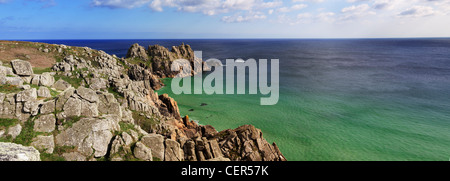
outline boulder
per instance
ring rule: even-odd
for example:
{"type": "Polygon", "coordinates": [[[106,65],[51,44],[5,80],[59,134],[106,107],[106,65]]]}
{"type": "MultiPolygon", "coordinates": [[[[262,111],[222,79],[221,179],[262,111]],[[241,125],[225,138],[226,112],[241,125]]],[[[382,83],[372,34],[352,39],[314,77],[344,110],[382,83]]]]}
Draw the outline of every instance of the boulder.
{"type": "Polygon", "coordinates": [[[43,101],[28,101],[24,103],[23,107],[23,111],[26,113],[30,113],[32,116],[36,116],[39,112],[39,107],[42,102],[43,101]]]}
{"type": "Polygon", "coordinates": [[[0,142],[0,161],[40,161],[40,153],[34,148],[30,146],[28,147],[13,143],[6,143],[0,142]]]}
{"type": "Polygon", "coordinates": [[[70,87],[71,87],[71,85],[62,79],[60,79],[54,83],[52,87],[58,90],[59,90],[63,91],[70,87]]]}
{"type": "Polygon", "coordinates": [[[1,63],[0,66],[0,77],[3,77],[9,75],[14,75],[12,68],[8,67],[1,66],[1,63]]]}
{"type": "Polygon", "coordinates": [[[55,145],[54,144],[54,137],[52,136],[46,136],[40,135],[34,138],[33,139],[31,145],[32,146],[39,150],[45,151],[45,152],[50,154],[53,153],[55,145]]]}
{"type": "Polygon", "coordinates": [[[45,102],[40,105],[42,105],[40,109],[40,113],[43,114],[47,114],[55,112],[55,100],[50,100],[52,101],[45,102]]]}
{"type": "Polygon", "coordinates": [[[49,115],[42,115],[37,119],[34,122],[34,131],[37,132],[52,132],[55,128],[56,122],[55,115],[51,114],[47,114],[49,115]]]}
{"type": "Polygon", "coordinates": [[[165,142],[165,157],[164,155],[165,161],[180,161],[184,160],[184,154],[180,147],[180,145],[179,143],[175,141],[170,139],[166,139],[165,142]]]}
{"type": "Polygon", "coordinates": [[[98,102],[98,97],[96,91],[95,91],[91,89],[80,86],[76,91],[76,95],[77,93],[81,98],[86,100],[92,103],[97,102],[98,102]]]}
{"type": "Polygon", "coordinates": [[[55,82],[55,79],[54,78],[50,72],[46,72],[44,73],[40,76],[39,85],[44,86],[48,86],[48,87],[52,86],[55,82]]]}
{"type": "Polygon", "coordinates": [[[11,136],[12,139],[14,139],[20,134],[22,130],[22,126],[19,124],[16,125],[8,128],[8,131],[7,136],[11,136]]]}
{"type": "Polygon", "coordinates": [[[0,77],[0,84],[5,84],[17,86],[22,86],[24,81],[19,77],[0,77]]]}
{"type": "Polygon", "coordinates": [[[137,44],[133,44],[129,49],[127,53],[126,58],[138,58],[144,61],[148,61],[148,56],[146,51],[145,48],[136,43],[137,44]]]}
{"type": "Polygon", "coordinates": [[[142,143],[141,142],[137,142],[133,152],[135,157],[141,160],[148,161],[152,161],[153,157],[152,154],[152,150],[148,147],[142,143]]]}
{"type": "Polygon", "coordinates": [[[217,135],[221,135],[220,136],[218,141],[221,149],[224,156],[232,160],[237,161],[286,161],[286,159],[279,150],[276,144],[270,144],[264,139],[260,130],[255,128],[253,125],[245,125],[232,130],[230,129],[222,131],[217,135]]]}
{"type": "Polygon", "coordinates": [[[18,93],[17,93],[16,97],[16,101],[18,102],[35,101],[37,98],[37,93],[36,88],[32,88],[32,89],[22,91],[18,93]]]}
{"type": "Polygon", "coordinates": [[[100,114],[98,114],[97,103],[92,103],[85,100],[81,100],[81,116],[90,117],[96,117],[100,114]]]}
{"type": "Polygon", "coordinates": [[[94,90],[106,89],[108,84],[108,81],[102,78],[93,78],[91,79],[90,88],[94,90]]]}
{"type": "Polygon", "coordinates": [[[67,117],[71,117],[75,116],[77,117],[81,115],[82,101],[79,99],[77,99],[72,97],[70,98],[69,98],[65,104],[64,103],[63,110],[64,112],[67,117]]]}
{"type": "Polygon", "coordinates": [[[29,76],[33,75],[33,70],[31,65],[30,62],[17,59],[16,60],[12,60],[11,63],[13,69],[15,73],[16,74],[22,76],[29,76]]]}
{"type": "Polygon", "coordinates": [[[41,75],[33,75],[32,77],[31,84],[35,85],[39,85],[40,81],[40,79],[41,75]]]}
{"type": "Polygon", "coordinates": [[[149,134],[144,136],[141,138],[141,142],[152,150],[153,157],[155,157],[162,161],[164,160],[164,155],[165,151],[164,146],[164,138],[162,135],[156,134],[152,133],[154,134],[149,134]]]}
{"type": "Polygon", "coordinates": [[[128,133],[124,132],[123,131],[122,136],[123,140],[125,145],[131,145],[133,141],[133,139],[128,133]]]}
{"type": "Polygon", "coordinates": [[[52,97],[50,93],[50,91],[47,87],[43,87],[41,86],[37,92],[37,96],[40,97],[42,97],[47,98],[52,97]]]}
{"type": "Polygon", "coordinates": [[[97,158],[105,156],[108,150],[108,147],[113,137],[112,131],[118,131],[120,127],[117,120],[115,120],[108,116],[104,116],[106,117],[101,119],[93,118],[84,118],[75,123],[71,127],[64,130],[59,134],[55,137],[55,141],[56,145],[61,146],[72,146],[76,147],[78,152],[85,157],[87,157],[93,154],[97,158]]]}

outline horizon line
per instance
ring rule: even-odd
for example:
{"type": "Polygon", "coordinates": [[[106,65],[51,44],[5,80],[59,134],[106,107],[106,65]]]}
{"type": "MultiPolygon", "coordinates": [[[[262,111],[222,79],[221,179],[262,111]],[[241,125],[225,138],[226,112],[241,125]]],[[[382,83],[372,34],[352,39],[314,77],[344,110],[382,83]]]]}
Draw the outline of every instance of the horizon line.
{"type": "Polygon", "coordinates": [[[82,38],[78,38],[70,39],[71,38],[63,39],[0,39],[0,41],[26,41],[47,40],[344,40],[371,39],[449,39],[450,37],[378,37],[374,38],[360,37],[362,38],[354,37],[349,37],[345,38],[141,38],[143,39],[135,38],[114,38],[110,39],[104,38],[95,39],[85,38],[87,39],[82,38]]]}

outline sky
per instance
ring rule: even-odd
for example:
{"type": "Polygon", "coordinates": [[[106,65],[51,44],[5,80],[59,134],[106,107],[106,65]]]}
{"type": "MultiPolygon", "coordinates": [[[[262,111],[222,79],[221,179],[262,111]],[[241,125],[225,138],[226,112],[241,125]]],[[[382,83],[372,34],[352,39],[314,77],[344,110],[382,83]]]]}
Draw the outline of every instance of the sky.
{"type": "Polygon", "coordinates": [[[0,39],[12,40],[53,39],[191,39],[232,38],[396,38],[419,37],[450,37],[450,0],[0,0],[0,39]]]}

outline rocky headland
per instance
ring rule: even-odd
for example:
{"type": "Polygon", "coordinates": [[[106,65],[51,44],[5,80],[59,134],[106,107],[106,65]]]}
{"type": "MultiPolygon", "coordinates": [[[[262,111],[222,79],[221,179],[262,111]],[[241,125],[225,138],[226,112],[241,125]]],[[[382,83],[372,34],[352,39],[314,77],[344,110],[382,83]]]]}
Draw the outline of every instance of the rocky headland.
{"type": "MultiPolygon", "coordinates": [[[[188,116],[180,115],[177,102],[166,94],[158,95],[155,91],[163,86],[160,78],[173,77],[178,73],[170,70],[171,62],[179,58],[184,58],[192,64],[203,62],[197,58],[189,45],[172,46],[171,50],[156,44],[145,48],[137,44],[131,46],[126,57],[122,58],[86,47],[76,47],[61,45],[28,42],[0,41],[0,143],[0,160],[56,160],[79,161],[128,161],[132,160],[151,161],[229,161],[286,161],[275,143],[270,144],[264,139],[261,131],[250,124],[219,132],[209,125],[200,125],[190,120],[188,116]]],[[[192,70],[189,76],[197,74],[200,70],[192,70]]]]}

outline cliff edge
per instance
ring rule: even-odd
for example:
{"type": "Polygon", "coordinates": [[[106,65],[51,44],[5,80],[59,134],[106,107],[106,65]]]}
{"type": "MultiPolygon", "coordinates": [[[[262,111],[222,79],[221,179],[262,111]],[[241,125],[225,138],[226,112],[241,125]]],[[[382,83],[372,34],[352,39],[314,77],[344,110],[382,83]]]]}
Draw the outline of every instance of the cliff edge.
{"type": "MultiPolygon", "coordinates": [[[[160,78],[176,76],[176,72],[170,71],[171,61],[182,57],[192,64],[202,62],[194,54],[189,45],[174,46],[170,51],[166,48],[158,45],[150,46],[146,49],[138,44],[131,45],[126,58],[122,58],[86,47],[76,47],[61,45],[28,42],[0,41],[0,142],[10,142],[26,146],[31,146],[39,150],[41,160],[66,160],[70,161],[101,160],[119,161],[124,160],[161,161],[204,161],[208,160],[219,161],[235,160],[258,161],[282,161],[286,160],[275,143],[269,144],[263,137],[262,132],[251,125],[245,125],[235,129],[230,129],[218,132],[211,125],[199,125],[180,113],[176,101],[166,94],[158,95],[155,91],[163,86],[160,78]]],[[[192,70],[190,76],[202,70],[192,70]]]]}

